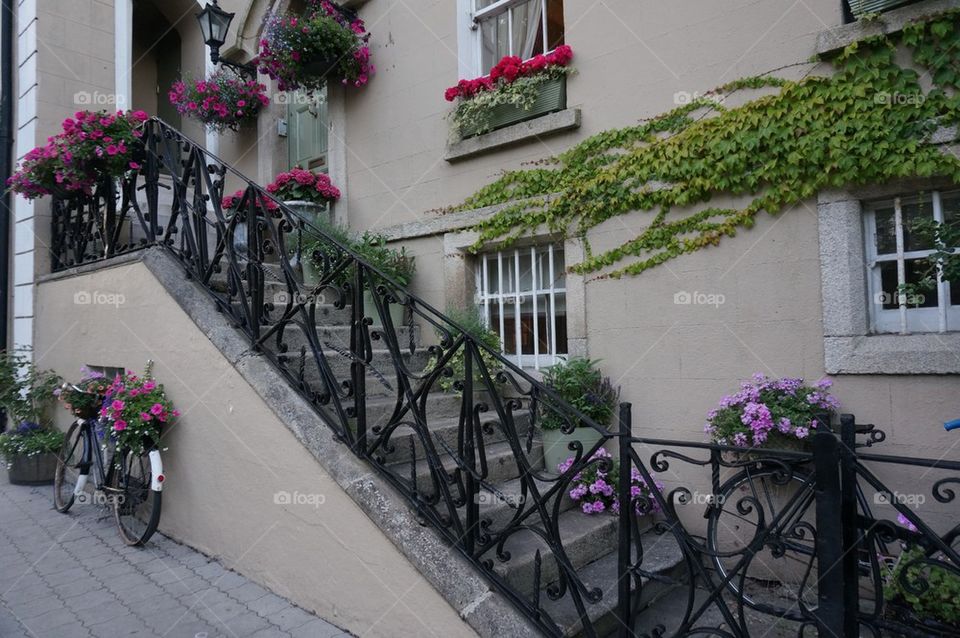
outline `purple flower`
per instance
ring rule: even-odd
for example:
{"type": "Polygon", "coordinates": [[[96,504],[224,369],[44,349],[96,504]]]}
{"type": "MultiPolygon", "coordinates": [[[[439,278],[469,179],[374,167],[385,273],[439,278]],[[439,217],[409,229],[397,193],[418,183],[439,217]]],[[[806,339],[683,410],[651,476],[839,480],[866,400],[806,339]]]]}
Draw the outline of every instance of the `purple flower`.
{"type": "Polygon", "coordinates": [[[735,446],[742,447],[747,447],[747,439],[746,434],[742,432],[739,432],[734,435],[733,440],[735,446]]]}
{"type": "Polygon", "coordinates": [[[794,431],[794,435],[799,439],[804,439],[808,437],[809,433],[809,429],[802,426],[798,426],[794,431]]]}
{"type": "Polygon", "coordinates": [[[912,532],[917,532],[918,530],[916,526],[903,514],[898,512],[897,519],[898,523],[912,532]]]}

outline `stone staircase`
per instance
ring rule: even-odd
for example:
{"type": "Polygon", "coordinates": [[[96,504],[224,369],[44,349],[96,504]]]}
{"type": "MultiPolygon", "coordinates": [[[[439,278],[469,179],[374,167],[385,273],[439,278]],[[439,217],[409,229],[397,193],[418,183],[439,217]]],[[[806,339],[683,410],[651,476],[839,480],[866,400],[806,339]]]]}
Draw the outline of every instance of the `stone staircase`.
{"type": "MultiPolygon", "coordinates": [[[[508,536],[501,546],[484,547],[482,534],[474,560],[487,561],[498,578],[526,602],[536,601],[565,637],[589,635],[569,593],[553,601],[548,594],[560,579],[560,566],[541,534],[545,525],[535,510],[518,522],[514,517],[529,510],[520,504],[531,494],[524,494],[520,463],[493,415],[483,437],[484,480],[480,487],[479,514],[483,529],[494,535],[519,523],[519,530],[508,536]]],[[[552,521],[556,504],[556,522],[566,557],[588,589],[599,588],[604,596],[593,604],[584,599],[586,614],[597,636],[616,631],[617,569],[617,518],[604,514],[586,515],[567,495],[555,495],[545,504],[552,521]]],[[[423,441],[410,425],[413,417],[404,414],[388,445],[374,451],[373,456],[385,470],[410,487],[415,480],[417,494],[429,503],[444,480],[451,491],[456,490],[458,464],[452,452],[457,449],[460,426],[461,396],[436,390],[425,397],[429,439],[447,474],[440,478],[431,471],[423,441]]],[[[367,431],[376,434],[396,424],[397,395],[395,367],[389,351],[375,340],[366,381],[367,431]]],[[[340,380],[349,380],[352,360],[350,352],[351,307],[337,308],[331,304],[316,304],[317,333],[333,374],[340,380]]],[[[683,558],[674,538],[647,531],[644,536],[644,593],[642,605],[651,605],[671,589],[670,580],[683,558]]],[[[545,473],[540,437],[535,433],[528,439],[529,425],[520,421],[517,434],[525,444],[523,452],[531,470],[544,478],[531,480],[542,497],[554,485],[545,473]]],[[[402,353],[403,364],[411,371],[424,370],[429,358],[418,326],[403,326],[396,329],[400,343],[413,345],[402,353]]],[[[301,352],[309,353],[309,339],[299,326],[288,326],[283,336],[282,347],[271,337],[264,347],[289,360],[294,369],[301,352]]],[[[265,299],[283,307],[288,295],[277,268],[265,267],[265,299]]],[[[306,388],[321,388],[320,376],[308,353],[302,379],[306,388]]],[[[227,287],[225,275],[220,274],[211,283],[211,288],[223,292],[227,287]]],[[[466,507],[457,509],[462,524],[466,527],[466,507]]],[[[476,393],[475,401],[482,402],[483,392],[476,393]]]]}

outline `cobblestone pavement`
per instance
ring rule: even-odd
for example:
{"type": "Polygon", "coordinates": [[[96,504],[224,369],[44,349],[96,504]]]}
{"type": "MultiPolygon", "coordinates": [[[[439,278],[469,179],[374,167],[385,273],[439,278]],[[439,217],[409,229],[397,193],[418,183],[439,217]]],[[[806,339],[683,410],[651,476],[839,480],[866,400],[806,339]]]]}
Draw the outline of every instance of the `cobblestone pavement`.
{"type": "Polygon", "coordinates": [[[105,508],[75,506],[67,516],[52,509],[52,487],[35,488],[9,485],[5,476],[0,476],[0,638],[116,638],[120,637],[215,638],[345,638],[350,635],[203,555],[156,533],[145,548],[129,548],[120,541],[112,516],[105,508]]]}

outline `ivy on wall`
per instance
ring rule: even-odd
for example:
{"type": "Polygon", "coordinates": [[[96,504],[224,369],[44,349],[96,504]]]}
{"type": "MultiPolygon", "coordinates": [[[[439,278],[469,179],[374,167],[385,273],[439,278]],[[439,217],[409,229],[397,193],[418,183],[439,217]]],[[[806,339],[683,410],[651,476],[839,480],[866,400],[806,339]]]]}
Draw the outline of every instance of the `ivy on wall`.
{"type": "Polygon", "coordinates": [[[478,225],[479,237],[474,249],[493,241],[505,244],[545,227],[552,232],[585,239],[588,231],[609,219],[638,210],[653,215],[644,231],[612,249],[593,255],[588,243],[585,260],[570,267],[573,272],[613,277],[638,274],[677,257],[715,244],[752,225],[760,212],[774,215],[826,188],[874,184],[907,177],[946,176],[960,184],[960,160],[927,141],[937,127],[960,123],[960,10],[952,10],[907,26],[900,34],[871,37],[852,44],[832,60],[834,73],[791,81],[770,77],[744,78],[637,126],[601,132],[556,156],[525,169],[507,172],[452,210],[465,210],[503,204],[502,208],[478,225]],[[720,194],[753,198],[742,208],[706,207],[689,214],[675,211],[704,204],[720,194]],[[737,107],[725,108],[723,98],[743,89],[766,89],[765,94],[737,107]],[[908,49],[914,64],[901,64],[897,58],[899,49],[908,49]]]}

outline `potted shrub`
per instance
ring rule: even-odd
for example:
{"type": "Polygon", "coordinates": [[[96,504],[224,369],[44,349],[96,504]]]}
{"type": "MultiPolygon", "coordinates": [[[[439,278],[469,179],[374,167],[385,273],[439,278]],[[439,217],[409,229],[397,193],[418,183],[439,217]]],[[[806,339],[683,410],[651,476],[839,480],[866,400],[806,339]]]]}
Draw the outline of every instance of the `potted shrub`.
{"type": "Polygon", "coordinates": [[[458,101],[452,116],[454,134],[460,138],[466,138],[566,108],[566,76],[574,70],[569,65],[573,55],[571,47],[562,44],[551,52],[523,62],[518,56],[506,56],[493,67],[488,75],[470,80],[462,80],[456,85],[447,89],[444,96],[448,102],[458,101]]]}
{"type": "Polygon", "coordinates": [[[228,130],[237,131],[243,124],[255,121],[261,109],[269,104],[265,86],[255,80],[245,80],[221,69],[214,72],[207,79],[178,81],[173,84],[168,94],[171,103],[181,115],[199,120],[212,130],[222,132],[228,130]]]}
{"type": "MultiPolygon", "coordinates": [[[[446,314],[455,323],[462,327],[466,333],[495,352],[501,352],[501,344],[499,336],[496,332],[488,328],[476,306],[471,305],[464,308],[448,308],[446,314]]],[[[441,375],[438,379],[437,384],[444,392],[461,394],[457,383],[465,378],[465,359],[464,348],[459,348],[448,361],[447,366],[453,372],[452,376],[441,375]]],[[[486,367],[494,381],[496,372],[502,368],[499,360],[481,349],[481,356],[486,367]]],[[[482,381],[478,367],[474,364],[474,388],[478,391],[485,390],[481,385],[482,381]]],[[[425,367],[425,371],[432,371],[439,362],[438,356],[432,356],[428,361],[425,367]]]]}
{"type": "Polygon", "coordinates": [[[93,187],[104,179],[120,177],[128,171],[139,169],[143,149],[139,139],[143,135],[138,126],[149,118],[144,111],[134,111],[110,113],[106,111],[95,112],[79,111],[73,117],[64,120],[61,133],[49,138],[45,146],[34,148],[24,156],[17,171],[8,179],[7,184],[11,190],[30,200],[52,194],[63,196],[92,193],[93,187]]]}
{"type": "Polygon", "coordinates": [[[0,434],[0,456],[6,461],[10,483],[18,484],[43,484],[52,482],[56,466],[56,454],[62,446],[63,434],[51,426],[46,418],[46,410],[60,381],[59,377],[51,371],[38,371],[25,356],[2,353],[0,357],[0,405],[14,425],[9,431],[0,434]]]}
{"type": "Polygon", "coordinates": [[[801,378],[770,379],[757,372],[749,382],[744,382],[737,393],[723,397],[717,409],[709,411],[705,431],[718,444],[746,448],[802,449],[810,436],[820,424],[829,424],[829,413],[839,409],[839,403],[827,390],[833,385],[829,379],[820,380],[812,386],[806,386],[801,378]]]}
{"type": "MultiPolygon", "coordinates": [[[[318,237],[308,229],[301,241],[303,281],[306,286],[313,287],[319,283],[325,270],[330,265],[328,262],[337,260],[340,255],[334,245],[324,237],[318,237]]],[[[342,226],[320,221],[317,225],[330,237],[334,238],[342,245],[348,247],[354,247],[354,240],[348,229],[342,226]]],[[[341,285],[342,280],[333,282],[341,285]]]]}
{"type": "MultiPolygon", "coordinates": [[[[415,273],[414,257],[407,254],[404,247],[399,250],[388,248],[386,236],[367,231],[354,243],[353,248],[366,262],[391,278],[404,288],[409,286],[415,273]]],[[[364,311],[377,322],[379,318],[373,296],[372,287],[378,285],[378,282],[368,282],[364,294],[364,311]]],[[[389,304],[389,310],[392,321],[395,326],[403,323],[405,307],[399,304],[389,304]]]]}
{"type": "Polygon", "coordinates": [[[338,81],[344,85],[360,87],[367,83],[375,68],[370,62],[369,37],[362,20],[353,16],[348,17],[342,9],[325,0],[309,0],[305,15],[271,14],[266,19],[260,46],[258,60],[260,72],[276,80],[280,91],[304,90],[309,91],[320,89],[329,81],[338,81]]]}
{"type": "MultiPolygon", "coordinates": [[[[582,470],[572,477],[568,494],[572,500],[580,504],[581,511],[586,514],[595,514],[605,512],[616,515],[620,513],[620,504],[617,494],[617,490],[620,477],[620,467],[608,451],[601,447],[591,456],[582,470]]],[[[652,491],[637,468],[631,468],[631,498],[636,499],[645,497],[650,506],[646,508],[639,502],[635,502],[635,510],[641,514],[659,511],[659,503],[651,497],[652,491]]],[[[557,466],[559,474],[567,472],[573,464],[576,457],[572,456],[557,466]]],[[[656,489],[662,491],[663,485],[654,479],[656,489]]]]}
{"type": "MultiPolygon", "coordinates": [[[[608,377],[604,377],[596,366],[596,362],[585,358],[574,357],[543,370],[543,383],[562,399],[602,426],[609,426],[613,420],[620,393],[612,384],[608,377]]],[[[560,415],[545,406],[541,406],[539,415],[543,438],[545,463],[548,470],[559,469],[571,455],[570,443],[579,442],[586,453],[602,439],[602,434],[590,426],[580,423],[568,434],[561,429],[569,425],[560,415]]]]}

